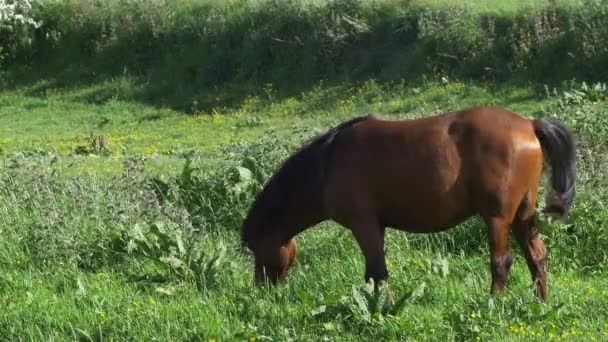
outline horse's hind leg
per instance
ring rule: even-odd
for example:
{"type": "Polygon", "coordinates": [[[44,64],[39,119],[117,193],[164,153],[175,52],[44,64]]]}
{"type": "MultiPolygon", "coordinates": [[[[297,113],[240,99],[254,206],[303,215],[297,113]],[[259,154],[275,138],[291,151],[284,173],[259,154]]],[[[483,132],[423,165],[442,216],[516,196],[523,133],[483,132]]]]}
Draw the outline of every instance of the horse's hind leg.
{"type": "Polygon", "coordinates": [[[526,198],[522,204],[517,214],[513,223],[513,229],[517,240],[523,252],[535,286],[536,295],[545,302],[548,297],[547,274],[547,251],[544,242],[540,239],[538,229],[535,224],[536,215],[535,196],[531,196],[532,198],[526,198]]]}
{"type": "Polygon", "coordinates": [[[491,294],[499,294],[504,292],[508,278],[513,259],[512,255],[509,249],[509,238],[510,224],[509,220],[499,217],[485,218],[489,231],[489,241],[491,257],[491,271],[492,277],[491,294]]]}

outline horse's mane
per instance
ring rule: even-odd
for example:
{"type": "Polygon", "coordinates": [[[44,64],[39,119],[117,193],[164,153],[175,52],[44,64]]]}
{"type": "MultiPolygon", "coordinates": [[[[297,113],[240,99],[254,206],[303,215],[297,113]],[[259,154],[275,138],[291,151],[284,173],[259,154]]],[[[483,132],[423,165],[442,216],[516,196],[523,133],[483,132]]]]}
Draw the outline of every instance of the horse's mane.
{"type": "MultiPolygon", "coordinates": [[[[325,184],[325,177],[328,165],[327,161],[331,153],[332,144],[339,133],[357,123],[371,119],[371,114],[354,118],[344,122],[313,138],[296,152],[286,159],[280,168],[270,179],[256,198],[243,224],[241,232],[241,242],[246,244],[257,237],[261,237],[269,230],[275,228],[284,212],[284,208],[290,203],[290,190],[298,186],[302,189],[319,191],[319,196],[325,184]]],[[[320,195],[317,200],[321,201],[320,195]]]]}

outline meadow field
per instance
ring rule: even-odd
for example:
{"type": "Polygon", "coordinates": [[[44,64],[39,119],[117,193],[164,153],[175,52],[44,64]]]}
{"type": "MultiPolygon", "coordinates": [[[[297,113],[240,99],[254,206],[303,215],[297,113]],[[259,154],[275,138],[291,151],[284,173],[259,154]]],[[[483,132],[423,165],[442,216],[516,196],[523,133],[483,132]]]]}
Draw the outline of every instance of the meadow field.
{"type": "MultiPolygon", "coordinates": [[[[484,1],[412,0],[269,1],[154,0],[70,1],[42,0],[24,12],[41,23],[35,26],[0,20],[0,208],[0,339],[10,341],[608,341],[608,87],[608,1],[505,1],[493,6],[484,1]],[[523,255],[513,239],[514,262],[506,295],[491,296],[487,229],[477,217],[443,234],[417,235],[389,230],[386,239],[392,301],[363,282],[364,260],[350,231],[328,221],[297,236],[299,254],[286,282],[278,286],[253,286],[252,256],[240,244],[240,226],[254,198],[282,161],[310,138],[347,119],[367,113],[390,119],[416,118],[479,105],[499,105],[531,118],[554,117],[565,123],[577,137],[577,192],[574,206],[566,222],[550,222],[541,216],[539,221],[549,253],[549,301],[543,304],[535,296],[523,255]]],[[[539,211],[544,208],[545,179],[539,197],[539,211]]]]}

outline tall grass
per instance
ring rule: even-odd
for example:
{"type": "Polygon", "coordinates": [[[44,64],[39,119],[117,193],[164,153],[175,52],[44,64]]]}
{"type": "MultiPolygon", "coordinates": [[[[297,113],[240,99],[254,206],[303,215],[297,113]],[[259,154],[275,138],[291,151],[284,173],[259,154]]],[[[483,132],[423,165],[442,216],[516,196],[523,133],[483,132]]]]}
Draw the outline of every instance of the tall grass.
{"type": "MultiPolygon", "coordinates": [[[[72,157],[49,154],[25,156],[17,154],[5,157],[5,165],[0,171],[0,198],[3,205],[0,217],[8,235],[15,238],[35,261],[78,265],[82,267],[95,269],[113,264],[115,258],[128,251],[132,244],[143,243],[148,253],[153,243],[143,235],[151,234],[153,240],[161,239],[154,248],[170,248],[165,242],[182,238],[177,235],[198,232],[205,234],[228,231],[237,232],[253,199],[283,160],[298,147],[298,142],[272,134],[252,142],[244,142],[225,147],[219,154],[223,160],[217,167],[194,167],[188,158],[184,160],[178,172],[163,176],[150,174],[144,169],[145,158],[125,155],[120,173],[101,178],[91,175],[62,175],[67,169],[59,166],[59,159],[72,157]]],[[[578,147],[577,204],[573,211],[575,226],[564,226],[568,231],[552,231],[552,248],[579,265],[608,264],[608,255],[599,251],[607,244],[604,221],[608,214],[602,202],[608,200],[605,173],[602,168],[606,161],[608,127],[603,96],[599,98],[586,85],[564,92],[549,92],[550,105],[540,111],[542,116],[551,115],[563,121],[574,130],[579,140],[578,147]],[[572,248],[571,242],[579,239],[578,248],[572,248]],[[570,253],[581,253],[578,257],[570,253]]],[[[474,221],[460,229],[436,236],[410,237],[414,246],[438,246],[442,249],[466,249],[477,250],[479,242],[484,238],[480,223],[474,221]]],[[[363,96],[387,96],[383,101],[390,101],[391,96],[379,89],[368,89],[363,96]]],[[[543,203],[541,194],[539,204],[542,210],[543,203]]],[[[311,131],[303,136],[311,136],[311,131]]]]}

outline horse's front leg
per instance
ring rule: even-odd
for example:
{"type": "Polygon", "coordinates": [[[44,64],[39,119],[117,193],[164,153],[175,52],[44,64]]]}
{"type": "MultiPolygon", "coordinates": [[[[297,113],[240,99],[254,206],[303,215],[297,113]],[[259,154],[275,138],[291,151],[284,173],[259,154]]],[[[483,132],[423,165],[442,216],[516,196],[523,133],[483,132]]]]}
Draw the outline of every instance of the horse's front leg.
{"type": "Polygon", "coordinates": [[[384,239],[385,227],[381,226],[376,220],[371,219],[367,219],[351,223],[351,230],[365,258],[365,283],[371,278],[377,287],[382,282],[386,282],[389,276],[386,264],[384,249],[384,239]]]}

